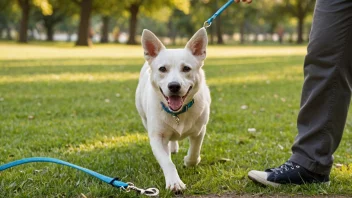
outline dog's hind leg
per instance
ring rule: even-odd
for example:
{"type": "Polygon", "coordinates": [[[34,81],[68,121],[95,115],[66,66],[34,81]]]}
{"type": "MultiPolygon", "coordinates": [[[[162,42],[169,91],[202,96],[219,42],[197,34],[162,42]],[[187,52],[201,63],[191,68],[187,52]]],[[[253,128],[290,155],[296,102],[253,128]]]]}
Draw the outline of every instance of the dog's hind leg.
{"type": "Polygon", "coordinates": [[[184,157],[184,165],[187,166],[194,166],[196,165],[201,161],[200,152],[202,144],[206,129],[203,126],[202,132],[197,136],[190,136],[189,139],[190,145],[187,156],[184,157]]]}
{"type": "Polygon", "coordinates": [[[178,141],[170,141],[169,144],[169,150],[170,150],[172,154],[174,154],[178,153],[179,149],[178,141]]]}

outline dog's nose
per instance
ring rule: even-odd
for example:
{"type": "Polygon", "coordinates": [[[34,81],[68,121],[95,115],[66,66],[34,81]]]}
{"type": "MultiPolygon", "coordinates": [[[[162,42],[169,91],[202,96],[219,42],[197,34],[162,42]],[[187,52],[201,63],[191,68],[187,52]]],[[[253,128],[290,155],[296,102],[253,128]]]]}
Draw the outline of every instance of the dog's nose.
{"type": "Polygon", "coordinates": [[[173,93],[176,93],[180,90],[181,86],[178,82],[170,82],[168,85],[169,90],[173,93]]]}

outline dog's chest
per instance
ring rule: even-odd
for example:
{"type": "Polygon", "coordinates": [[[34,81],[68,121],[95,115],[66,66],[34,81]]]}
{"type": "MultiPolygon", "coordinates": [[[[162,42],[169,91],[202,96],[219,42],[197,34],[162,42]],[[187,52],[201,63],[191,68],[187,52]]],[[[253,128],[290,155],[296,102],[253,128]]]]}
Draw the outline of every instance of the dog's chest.
{"type": "Polygon", "coordinates": [[[184,119],[186,118],[180,116],[179,121],[178,123],[171,115],[166,121],[165,124],[168,125],[168,133],[171,133],[171,137],[170,140],[180,140],[185,138],[191,135],[197,135],[201,131],[203,124],[199,124],[198,119],[191,118],[189,119],[184,119]]]}

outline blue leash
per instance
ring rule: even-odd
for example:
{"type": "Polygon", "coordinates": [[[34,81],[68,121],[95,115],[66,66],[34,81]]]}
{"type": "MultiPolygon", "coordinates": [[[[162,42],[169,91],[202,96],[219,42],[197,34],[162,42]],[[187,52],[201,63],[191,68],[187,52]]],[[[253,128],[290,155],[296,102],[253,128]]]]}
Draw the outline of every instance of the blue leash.
{"type": "Polygon", "coordinates": [[[54,163],[67,166],[81,171],[99,179],[100,180],[113,186],[117,188],[125,190],[128,192],[131,190],[133,190],[139,193],[139,194],[143,194],[149,196],[156,196],[159,194],[159,190],[156,188],[152,188],[146,189],[146,190],[135,187],[133,183],[126,183],[122,182],[117,178],[113,178],[106,176],[85,168],[72,164],[68,162],[53,158],[39,157],[35,157],[31,158],[26,158],[8,163],[1,166],[0,167],[0,172],[10,168],[13,167],[24,164],[28,163],[37,162],[47,162],[54,163]]]}
{"type": "Polygon", "coordinates": [[[203,27],[206,28],[210,27],[212,23],[213,20],[219,15],[228,7],[234,2],[234,0],[230,0],[225,4],[211,17],[206,21],[204,23],[203,27]]]}

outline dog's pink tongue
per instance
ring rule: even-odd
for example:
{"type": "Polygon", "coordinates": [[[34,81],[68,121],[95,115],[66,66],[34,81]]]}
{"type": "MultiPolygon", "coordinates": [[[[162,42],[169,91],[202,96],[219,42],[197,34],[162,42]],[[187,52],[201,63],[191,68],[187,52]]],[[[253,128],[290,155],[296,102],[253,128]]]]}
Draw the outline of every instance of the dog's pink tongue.
{"type": "Polygon", "coordinates": [[[182,98],[179,96],[170,96],[169,99],[169,106],[171,109],[171,110],[175,111],[179,110],[182,106],[183,102],[182,98]]]}

